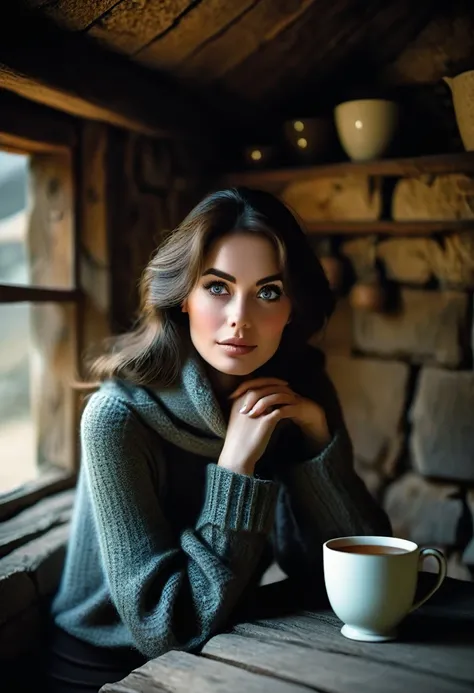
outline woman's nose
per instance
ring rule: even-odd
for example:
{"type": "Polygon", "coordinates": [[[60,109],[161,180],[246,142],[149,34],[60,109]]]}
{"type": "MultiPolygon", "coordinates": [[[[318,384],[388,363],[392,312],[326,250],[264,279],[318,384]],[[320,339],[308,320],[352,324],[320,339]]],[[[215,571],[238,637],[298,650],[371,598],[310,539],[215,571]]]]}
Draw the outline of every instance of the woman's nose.
{"type": "Polygon", "coordinates": [[[249,310],[246,301],[243,299],[236,298],[229,303],[227,317],[227,322],[229,326],[235,329],[250,327],[251,320],[250,319],[249,310]]]}

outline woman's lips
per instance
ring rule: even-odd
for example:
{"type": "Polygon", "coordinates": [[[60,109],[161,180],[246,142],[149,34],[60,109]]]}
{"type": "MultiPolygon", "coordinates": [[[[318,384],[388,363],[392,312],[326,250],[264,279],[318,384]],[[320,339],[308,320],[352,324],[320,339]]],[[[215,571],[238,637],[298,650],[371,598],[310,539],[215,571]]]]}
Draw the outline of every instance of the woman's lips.
{"type": "Polygon", "coordinates": [[[241,345],[231,344],[226,344],[218,343],[221,347],[228,355],[233,356],[240,356],[248,354],[254,350],[256,346],[241,345]]]}

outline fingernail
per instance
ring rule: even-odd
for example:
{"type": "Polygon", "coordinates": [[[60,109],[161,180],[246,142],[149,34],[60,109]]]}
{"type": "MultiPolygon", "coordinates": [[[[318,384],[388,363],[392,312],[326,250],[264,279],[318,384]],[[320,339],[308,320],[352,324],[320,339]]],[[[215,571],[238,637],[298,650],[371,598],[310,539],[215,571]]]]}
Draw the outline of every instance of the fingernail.
{"type": "Polygon", "coordinates": [[[245,413],[246,409],[247,409],[247,405],[245,404],[244,404],[239,411],[241,412],[239,413],[245,413]]]}
{"type": "Polygon", "coordinates": [[[248,413],[247,411],[247,415],[252,415],[254,413],[255,409],[255,407],[253,407],[248,413]]]}

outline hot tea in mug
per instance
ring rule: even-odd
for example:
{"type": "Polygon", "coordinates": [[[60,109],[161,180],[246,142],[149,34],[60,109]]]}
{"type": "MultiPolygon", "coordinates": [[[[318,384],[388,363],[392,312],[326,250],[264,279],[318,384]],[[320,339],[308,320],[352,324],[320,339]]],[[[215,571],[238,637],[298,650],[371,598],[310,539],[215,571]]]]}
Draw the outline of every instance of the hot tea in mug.
{"type": "Polygon", "coordinates": [[[352,536],[329,540],[323,546],[325,584],[330,603],[335,613],[344,623],[340,633],[351,639],[375,642],[393,640],[397,635],[397,627],[404,617],[427,601],[441,585],[446,576],[447,566],[445,556],[435,548],[419,548],[414,542],[398,538],[375,536],[352,536]],[[419,568],[427,556],[432,556],[437,560],[439,569],[436,584],[424,598],[414,603],[419,568]]]}

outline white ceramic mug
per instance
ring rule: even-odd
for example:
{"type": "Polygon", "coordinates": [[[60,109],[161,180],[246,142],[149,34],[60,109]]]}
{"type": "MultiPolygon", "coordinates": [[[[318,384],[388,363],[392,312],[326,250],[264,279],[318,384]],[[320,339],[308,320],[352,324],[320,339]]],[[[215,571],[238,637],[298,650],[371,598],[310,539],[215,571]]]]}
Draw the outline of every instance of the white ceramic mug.
{"type": "MultiPolygon", "coordinates": [[[[419,548],[416,543],[403,539],[379,536],[350,536],[328,540],[323,546],[324,573],[326,589],[331,606],[337,616],[344,624],[341,633],[350,639],[372,642],[381,642],[396,639],[397,627],[406,616],[427,601],[438,589],[446,578],[447,564],[444,555],[435,548],[419,548]],[[431,555],[437,560],[439,569],[436,583],[426,596],[414,603],[418,572],[424,559],[431,555]],[[362,552],[362,546],[374,547],[388,547],[386,553],[371,554],[362,552]],[[387,553],[391,550],[401,553],[387,553]]],[[[367,551],[381,551],[381,548],[368,548],[367,551]]]]}

